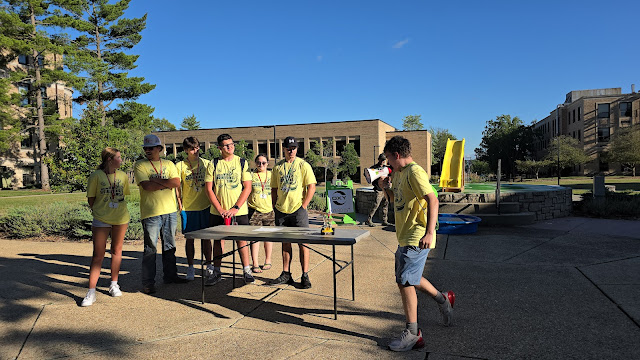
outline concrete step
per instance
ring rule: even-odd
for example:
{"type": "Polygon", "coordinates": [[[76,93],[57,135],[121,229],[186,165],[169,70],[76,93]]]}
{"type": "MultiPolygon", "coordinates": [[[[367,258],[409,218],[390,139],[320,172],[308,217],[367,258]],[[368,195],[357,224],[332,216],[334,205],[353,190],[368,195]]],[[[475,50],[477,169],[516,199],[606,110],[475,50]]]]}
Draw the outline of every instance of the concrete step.
{"type": "Polygon", "coordinates": [[[479,217],[483,220],[478,224],[481,226],[512,226],[527,225],[535,223],[536,219],[536,215],[535,212],[521,212],[523,213],[507,214],[476,214],[475,216],[479,217]]]}
{"type": "MultiPolygon", "coordinates": [[[[441,201],[439,208],[439,213],[462,214],[468,214],[472,215],[479,214],[494,214],[498,213],[495,203],[442,203],[441,201]]],[[[500,205],[500,214],[509,214],[518,213],[520,210],[520,204],[516,202],[502,202],[500,205]]]]}

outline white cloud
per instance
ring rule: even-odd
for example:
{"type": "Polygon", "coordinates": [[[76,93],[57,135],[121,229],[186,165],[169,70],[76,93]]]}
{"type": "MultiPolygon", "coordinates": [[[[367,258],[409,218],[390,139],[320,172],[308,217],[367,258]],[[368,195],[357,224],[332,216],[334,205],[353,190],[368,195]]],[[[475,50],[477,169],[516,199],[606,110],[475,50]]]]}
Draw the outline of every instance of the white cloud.
{"type": "Polygon", "coordinates": [[[392,47],[396,49],[397,49],[401,48],[409,42],[409,40],[408,38],[401,41],[396,42],[392,47]]]}

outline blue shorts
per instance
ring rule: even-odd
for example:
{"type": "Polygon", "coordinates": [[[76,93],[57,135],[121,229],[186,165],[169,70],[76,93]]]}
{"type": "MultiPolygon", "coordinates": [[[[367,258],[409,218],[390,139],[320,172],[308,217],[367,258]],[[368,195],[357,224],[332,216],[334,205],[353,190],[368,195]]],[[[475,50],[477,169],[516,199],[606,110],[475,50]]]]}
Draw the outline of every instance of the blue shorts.
{"type": "Polygon", "coordinates": [[[199,211],[186,211],[186,224],[183,224],[182,228],[184,229],[183,233],[200,230],[211,226],[209,224],[209,219],[210,209],[208,206],[207,208],[199,211]]]}
{"type": "Polygon", "coordinates": [[[421,249],[416,246],[398,246],[395,256],[395,274],[397,283],[404,286],[410,285],[415,286],[419,285],[422,277],[428,253],[429,253],[430,249],[421,249]]]}

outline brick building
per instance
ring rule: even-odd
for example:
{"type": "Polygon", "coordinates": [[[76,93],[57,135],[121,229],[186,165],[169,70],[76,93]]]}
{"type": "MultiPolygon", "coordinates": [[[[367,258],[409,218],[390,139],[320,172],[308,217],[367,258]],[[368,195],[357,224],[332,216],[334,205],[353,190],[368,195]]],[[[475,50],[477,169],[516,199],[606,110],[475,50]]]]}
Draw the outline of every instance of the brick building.
{"type": "Polygon", "coordinates": [[[431,134],[425,130],[415,131],[399,131],[390,125],[378,119],[335,122],[283,125],[268,126],[237,127],[208,129],[155,132],[165,145],[165,154],[176,154],[182,151],[182,142],[185,137],[196,136],[201,143],[201,147],[206,151],[212,146],[217,146],[216,140],[218,135],[225,133],[230,134],[237,143],[243,139],[254,152],[266,154],[269,160],[269,167],[273,167],[276,157],[282,159],[282,141],[287,136],[295,136],[299,143],[298,156],[303,157],[310,148],[313,141],[326,143],[329,139],[333,139],[333,152],[335,160],[339,160],[341,150],[348,143],[353,143],[354,147],[360,158],[359,182],[366,183],[361,170],[375,163],[384,146],[386,140],[396,135],[401,135],[411,140],[413,159],[429,173],[431,166],[431,134]]]}
{"type": "Polygon", "coordinates": [[[602,154],[607,150],[611,137],[618,129],[640,124],[640,94],[636,93],[634,85],[632,85],[630,93],[623,94],[621,88],[613,88],[571,91],[566,96],[565,102],[559,105],[545,118],[535,123],[533,128],[541,130],[542,138],[535,145],[538,159],[543,156],[550,144],[552,139],[559,135],[564,135],[577,139],[587,154],[591,157],[591,161],[584,165],[574,169],[574,173],[583,175],[620,173],[624,170],[620,164],[609,164],[602,154]]]}

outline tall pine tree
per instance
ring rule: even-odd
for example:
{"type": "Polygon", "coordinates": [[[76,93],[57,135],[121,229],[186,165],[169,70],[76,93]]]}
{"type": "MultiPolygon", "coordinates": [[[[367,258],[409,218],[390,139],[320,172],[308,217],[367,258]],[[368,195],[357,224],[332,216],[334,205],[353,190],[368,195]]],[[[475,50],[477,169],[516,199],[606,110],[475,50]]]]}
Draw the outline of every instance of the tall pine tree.
{"type": "Polygon", "coordinates": [[[124,13],[127,9],[131,0],[121,0],[110,4],[108,0],[74,0],[70,7],[73,11],[73,16],[60,16],[57,20],[57,24],[64,26],[69,26],[77,30],[80,34],[73,42],[77,48],[76,52],[69,56],[67,64],[71,70],[87,76],[84,85],[79,89],[80,95],[74,100],[81,103],[96,101],[98,105],[98,109],[102,114],[101,125],[105,126],[107,113],[114,100],[135,100],[141,95],[149,92],[155,88],[154,84],[145,83],[143,77],[130,77],[127,72],[138,67],[135,63],[139,56],[125,53],[139,43],[142,37],[139,33],[146,28],[146,13],[143,17],[134,19],[123,18],[124,13]]]}
{"type": "Polygon", "coordinates": [[[62,64],[62,56],[66,49],[64,38],[46,30],[54,24],[52,20],[65,13],[65,9],[62,5],[64,1],[48,0],[5,0],[0,11],[0,46],[4,51],[4,55],[8,57],[14,57],[22,56],[25,64],[14,69],[11,73],[9,79],[16,86],[21,85],[28,88],[29,105],[24,116],[25,127],[36,129],[37,144],[36,146],[37,160],[40,164],[40,179],[43,190],[50,190],[48,166],[44,160],[47,155],[47,133],[51,138],[56,139],[54,122],[57,118],[55,108],[45,108],[48,102],[45,91],[47,87],[56,82],[62,81],[71,86],[76,78],[71,74],[64,72],[62,64]]]}

